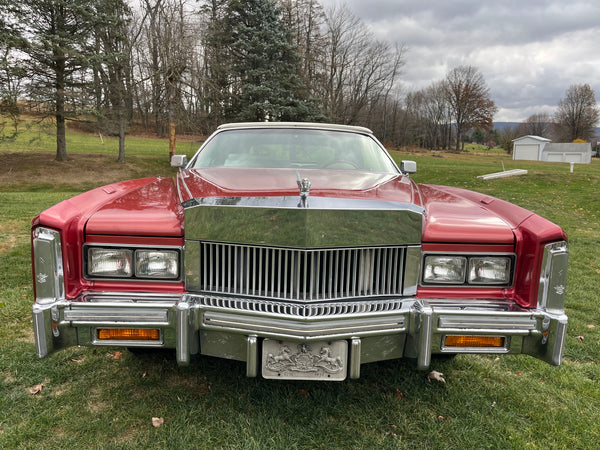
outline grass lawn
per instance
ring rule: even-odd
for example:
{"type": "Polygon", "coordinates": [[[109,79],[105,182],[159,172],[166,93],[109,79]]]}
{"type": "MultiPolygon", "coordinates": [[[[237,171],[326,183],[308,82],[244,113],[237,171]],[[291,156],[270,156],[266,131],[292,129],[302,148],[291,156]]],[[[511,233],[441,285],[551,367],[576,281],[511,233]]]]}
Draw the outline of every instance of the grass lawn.
{"type": "MultiPolygon", "coordinates": [[[[569,174],[569,164],[514,161],[502,154],[481,155],[440,153],[410,155],[394,152],[395,159],[416,159],[420,170],[412,177],[418,182],[445,184],[481,191],[524,206],[562,225],[570,237],[570,266],[566,307],[570,319],[564,365],[556,368],[526,356],[489,356],[461,355],[449,360],[435,359],[431,368],[444,373],[446,383],[431,382],[409,362],[392,361],[362,365],[360,379],[334,383],[272,381],[246,378],[244,363],[207,357],[196,358],[189,367],[177,367],[172,351],[136,355],[116,348],[69,348],[41,360],[35,355],[31,318],[32,289],[28,231],[31,218],[46,207],[92,187],[127,178],[156,175],[173,176],[167,160],[167,141],[149,138],[127,138],[127,163],[116,164],[117,149],[100,143],[98,136],[70,132],[68,152],[73,160],[66,163],[53,162],[55,143],[40,131],[43,138],[0,143],[0,448],[126,448],[403,448],[598,448],[600,444],[600,277],[600,161],[578,166],[569,174]],[[502,163],[506,169],[528,168],[528,175],[482,182],[475,176],[502,170],[502,163]],[[152,417],[165,419],[161,427],[152,427],[152,417]]],[[[182,141],[177,152],[192,154],[198,143],[182,141]]]]}

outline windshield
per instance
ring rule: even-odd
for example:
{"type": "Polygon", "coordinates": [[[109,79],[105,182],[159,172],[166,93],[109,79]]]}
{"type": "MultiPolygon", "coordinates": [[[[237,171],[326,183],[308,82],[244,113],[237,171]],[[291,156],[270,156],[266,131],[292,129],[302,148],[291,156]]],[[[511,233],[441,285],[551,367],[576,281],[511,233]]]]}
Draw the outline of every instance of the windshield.
{"type": "Polygon", "coordinates": [[[313,168],[345,170],[355,170],[397,173],[397,169],[385,151],[376,140],[368,136],[353,132],[307,129],[284,129],[278,128],[270,129],[263,128],[259,129],[248,129],[228,130],[217,133],[204,145],[192,161],[189,168],[226,167],[299,168],[313,168]]]}

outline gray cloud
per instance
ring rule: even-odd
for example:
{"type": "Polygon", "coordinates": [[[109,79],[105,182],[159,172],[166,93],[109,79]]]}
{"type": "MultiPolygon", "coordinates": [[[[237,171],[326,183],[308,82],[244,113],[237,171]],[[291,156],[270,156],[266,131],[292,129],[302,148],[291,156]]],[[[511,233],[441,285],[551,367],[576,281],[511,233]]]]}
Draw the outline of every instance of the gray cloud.
{"type": "MultiPolygon", "coordinates": [[[[465,64],[476,66],[484,75],[499,110],[495,121],[520,121],[537,112],[552,113],[568,87],[573,84],[589,83],[600,101],[600,53],[598,43],[600,39],[600,2],[575,0],[567,2],[563,0],[499,0],[493,1],[467,0],[349,0],[344,3],[364,22],[369,25],[379,39],[406,44],[408,49],[402,82],[406,91],[423,88],[443,78],[450,68],[465,64]]],[[[339,0],[320,0],[324,7],[335,4],[340,4],[339,0]]]]}

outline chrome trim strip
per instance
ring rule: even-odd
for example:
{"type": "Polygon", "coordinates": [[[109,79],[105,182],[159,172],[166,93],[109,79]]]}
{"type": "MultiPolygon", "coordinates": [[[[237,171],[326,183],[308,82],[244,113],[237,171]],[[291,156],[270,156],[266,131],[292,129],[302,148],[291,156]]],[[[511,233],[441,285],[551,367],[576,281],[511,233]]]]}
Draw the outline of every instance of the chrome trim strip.
{"type": "Polygon", "coordinates": [[[554,365],[561,365],[563,358],[564,351],[565,347],[567,330],[567,322],[568,320],[566,316],[561,316],[557,321],[557,328],[555,334],[551,363],[554,365]]]}
{"type": "Polygon", "coordinates": [[[421,322],[420,325],[420,330],[418,333],[418,345],[417,368],[421,370],[425,370],[429,367],[431,359],[432,324],[433,320],[433,311],[431,307],[425,306],[419,310],[421,322]]]}
{"type": "Polygon", "coordinates": [[[271,336],[276,335],[293,336],[297,338],[333,336],[348,336],[359,333],[362,335],[401,332],[406,331],[406,318],[401,315],[368,318],[310,321],[312,322],[268,318],[210,311],[206,311],[203,315],[202,328],[213,329],[219,329],[236,330],[240,332],[253,332],[271,336]]]}
{"type": "Polygon", "coordinates": [[[348,375],[350,379],[358,379],[360,376],[361,354],[362,347],[362,343],[361,339],[357,337],[353,337],[350,341],[350,346],[349,359],[350,357],[349,366],[349,371],[348,375]]]}
{"type": "Polygon", "coordinates": [[[45,316],[44,312],[46,308],[40,308],[39,305],[34,304],[32,318],[33,316],[33,325],[34,331],[36,352],[39,358],[43,358],[48,355],[49,351],[48,347],[48,343],[46,335],[45,316]]]}
{"type": "Polygon", "coordinates": [[[514,317],[514,312],[512,317],[500,317],[496,316],[492,317],[488,314],[479,316],[475,314],[463,315],[453,315],[449,316],[442,313],[438,320],[437,329],[439,331],[459,330],[464,329],[509,330],[520,330],[527,332],[536,329],[537,322],[534,317],[514,317]]]}
{"type": "Polygon", "coordinates": [[[64,320],[72,322],[73,325],[90,325],[100,323],[104,324],[113,322],[122,325],[128,323],[149,325],[164,326],[169,324],[167,309],[145,308],[136,305],[130,308],[124,308],[114,309],[111,305],[101,306],[94,306],[73,304],[70,309],[64,310],[64,320]]]}
{"type": "Polygon", "coordinates": [[[258,374],[258,339],[256,335],[251,335],[247,337],[247,344],[246,367],[246,377],[256,377],[258,374]]]}
{"type": "Polygon", "coordinates": [[[190,362],[190,335],[191,328],[188,322],[190,305],[184,301],[177,304],[176,309],[176,357],[179,364],[186,365],[190,362]]]}

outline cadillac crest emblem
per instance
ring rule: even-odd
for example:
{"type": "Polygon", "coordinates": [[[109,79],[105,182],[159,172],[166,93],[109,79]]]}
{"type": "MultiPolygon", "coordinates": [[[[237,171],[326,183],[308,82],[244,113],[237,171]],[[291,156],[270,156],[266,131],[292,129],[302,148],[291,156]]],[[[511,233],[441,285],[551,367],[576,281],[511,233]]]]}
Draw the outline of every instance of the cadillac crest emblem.
{"type": "MultiPolygon", "coordinates": [[[[278,350],[272,353],[268,353],[264,356],[263,367],[263,373],[265,369],[278,377],[292,379],[324,379],[341,377],[345,378],[345,366],[344,362],[345,352],[345,345],[343,348],[343,355],[340,355],[340,343],[336,342],[332,343],[332,347],[325,342],[316,343],[315,350],[307,343],[302,343],[296,344],[295,352],[293,349],[294,344],[285,342],[277,345],[278,350]]],[[[276,341],[269,341],[274,344],[276,341]]]]}

